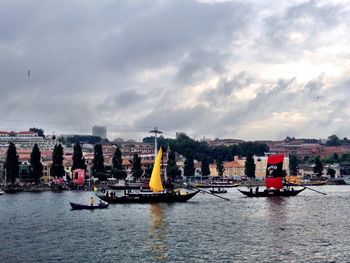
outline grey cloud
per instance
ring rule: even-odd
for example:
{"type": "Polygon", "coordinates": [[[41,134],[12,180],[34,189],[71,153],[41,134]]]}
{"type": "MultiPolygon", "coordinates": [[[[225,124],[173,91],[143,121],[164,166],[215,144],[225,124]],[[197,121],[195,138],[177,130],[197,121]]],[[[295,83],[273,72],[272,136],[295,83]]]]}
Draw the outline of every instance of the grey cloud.
{"type": "MultiPolygon", "coordinates": [[[[291,111],[295,109],[304,114],[313,111],[328,112],[310,123],[310,127],[319,128],[324,125],[328,128],[343,130],[339,125],[331,121],[342,108],[346,108],[348,80],[334,84],[328,89],[324,89],[322,80],[310,75],[310,81],[297,93],[289,88],[297,82],[297,78],[282,79],[279,72],[270,80],[263,79],[249,68],[249,63],[272,63],[276,61],[287,63],[296,59],[306,50],[313,50],[328,43],[318,41],[325,34],[349,24],[349,15],[342,5],[323,4],[313,1],[301,3],[291,2],[288,7],[273,8],[274,0],[263,5],[244,1],[229,1],[206,3],[195,1],[156,1],[152,0],[138,1],[76,2],[64,1],[43,1],[2,1],[0,11],[0,109],[7,122],[0,122],[1,128],[17,130],[31,122],[51,130],[67,130],[79,132],[90,132],[90,126],[95,123],[111,126],[126,127],[123,132],[127,129],[139,131],[149,127],[158,126],[163,129],[189,131],[193,134],[230,137],[241,131],[241,127],[260,118],[266,118],[276,111],[291,111]],[[191,85],[201,84],[211,77],[220,78],[219,84],[210,91],[205,90],[188,105],[183,106],[183,99],[192,96],[191,85]],[[252,84],[257,87],[257,97],[247,102],[230,102],[230,96],[252,84]],[[305,43],[296,45],[288,41],[288,34],[295,31],[305,36],[305,43]],[[243,64],[246,68],[239,74],[233,75],[232,71],[237,72],[243,64]],[[143,77],[145,72],[151,72],[149,78],[143,77]],[[31,69],[31,77],[27,76],[27,69],[31,69]],[[156,73],[168,68],[170,72],[156,73]]],[[[296,127],[295,132],[303,133],[306,127],[296,127]]],[[[340,118],[347,119],[347,114],[340,114],[340,118]]],[[[263,138],[263,134],[256,136],[263,138]]]]}
{"type": "MultiPolygon", "coordinates": [[[[349,24],[348,15],[344,5],[330,3],[326,4],[322,4],[318,1],[312,0],[295,5],[291,5],[283,14],[269,16],[264,19],[265,24],[263,33],[259,42],[259,44],[263,43],[267,47],[273,49],[273,57],[275,52],[280,52],[281,59],[285,59],[285,56],[291,57],[291,54],[297,55],[302,54],[303,51],[312,49],[324,45],[328,45],[324,41],[320,41],[320,37],[332,31],[337,26],[341,24],[349,24]],[[299,33],[303,38],[302,43],[295,42],[291,41],[290,36],[291,33],[299,33]]],[[[270,54],[262,54],[262,56],[267,56],[270,54]]]]}

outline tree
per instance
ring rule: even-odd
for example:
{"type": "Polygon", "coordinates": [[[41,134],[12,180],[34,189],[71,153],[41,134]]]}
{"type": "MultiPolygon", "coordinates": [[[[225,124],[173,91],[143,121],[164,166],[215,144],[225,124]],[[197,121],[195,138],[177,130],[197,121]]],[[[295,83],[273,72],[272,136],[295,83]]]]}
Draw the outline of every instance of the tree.
{"type": "Polygon", "coordinates": [[[255,167],[256,169],[255,165],[253,155],[252,153],[248,153],[245,164],[245,175],[250,178],[255,178],[255,167]]]}
{"type": "Polygon", "coordinates": [[[225,169],[224,168],[223,164],[223,160],[221,156],[220,155],[216,161],[216,169],[218,173],[218,176],[221,177],[222,177],[225,169]]]}
{"type": "Polygon", "coordinates": [[[32,127],[34,128],[30,128],[29,130],[30,132],[34,132],[38,134],[38,136],[45,137],[44,132],[44,130],[43,129],[32,127]]]}
{"type": "Polygon", "coordinates": [[[319,156],[318,155],[315,159],[313,171],[316,175],[316,176],[320,177],[322,175],[323,171],[323,166],[319,156]]]}
{"type": "Polygon", "coordinates": [[[298,173],[298,160],[296,156],[292,155],[290,155],[289,160],[289,164],[290,174],[296,176],[298,173]]]}
{"type": "Polygon", "coordinates": [[[72,171],[76,169],[81,169],[86,170],[86,164],[85,159],[82,152],[81,146],[79,143],[75,143],[73,150],[74,149],[72,160],[73,158],[72,171]]]}
{"type": "Polygon", "coordinates": [[[176,163],[176,159],[174,151],[173,151],[170,149],[168,156],[167,167],[166,169],[167,173],[167,177],[172,181],[174,181],[180,178],[181,176],[181,172],[176,163]]]}
{"type": "Polygon", "coordinates": [[[32,150],[30,160],[30,176],[35,182],[37,185],[40,181],[41,176],[42,178],[43,172],[43,166],[41,162],[41,153],[37,144],[35,144],[32,150]]]}
{"type": "Polygon", "coordinates": [[[101,144],[96,144],[94,147],[94,156],[93,161],[92,172],[94,177],[98,177],[100,180],[104,180],[106,179],[105,170],[103,153],[102,146],[101,144]]]}
{"type": "Polygon", "coordinates": [[[10,141],[9,146],[7,152],[6,161],[4,166],[6,170],[7,182],[10,182],[15,183],[17,176],[18,178],[19,172],[19,164],[18,157],[16,149],[16,146],[11,142],[10,141]]]}
{"type": "Polygon", "coordinates": [[[334,178],[336,173],[336,172],[333,168],[329,167],[327,170],[327,175],[330,175],[331,178],[334,178]]]}
{"type": "Polygon", "coordinates": [[[209,176],[210,174],[209,164],[208,157],[205,155],[202,160],[201,167],[202,176],[209,176]]]}
{"type": "Polygon", "coordinates": [[[113,175],[118,179],[125,179],[127,175],[125,171],[123,166],[122,165],[122,155],[121,151],[119,147],[117,147],[113,156],[112,163],[113,175]]]}
{"type": "Polygon", "coordinates": [[[184,163],[184,176],[187,178],[193,177],[194,175],[195,170],[194,166],[194,162],[192,154],[188,154],[184,163]]]}
{"type": "Polygon", "coordinates": [[[63,157],[63,148],[61,144],[56,144],[54,147],[52,158],[53,164],[52,162],[51,171],[51,175],[54,177],[62,178],[64,176],[63,157]]]}
{"type": "Polygon", "coordinates": [[[135,179],[137,179],[141,177],[143,173],[143,171],[141,167],[141,157],[137,156],[139,155],[135,153],[133,156],[133,163],[132,170],[132,174],[135,179]]]}
{"type": "Polygon", "coordinates": [[[327,146],[340,146],[342,143],[340,139],[339,140],[338,136],[334,135],[332,135],[328,137],[326,143],[327,146]]]}

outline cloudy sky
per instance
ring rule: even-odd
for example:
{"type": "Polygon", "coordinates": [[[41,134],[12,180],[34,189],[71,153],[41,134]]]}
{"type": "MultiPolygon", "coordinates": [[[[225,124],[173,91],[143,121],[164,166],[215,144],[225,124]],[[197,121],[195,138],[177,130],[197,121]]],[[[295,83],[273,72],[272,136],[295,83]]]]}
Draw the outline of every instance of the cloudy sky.
{"type": "Polygon", "coordinates": [[[52,1],[30,1],[0,0],[0,130],[26,130],[32,126],[43,128],[46,133],[91,133],[91,128],[94,124],[107,126],[110,140],[118,137],[140,139],[148,135],[147,131],[156,126],[163,131],[166,137],[173,137],[177,131],[185,132],[193,138],[234,138],[247,140],[282,139],[288,136],[312,138],[326,138],[333,133],[341,137],[350,137],[350,6],[348,1],[232,1],[158,0],[74,1],[70,0],[52,1]]]}

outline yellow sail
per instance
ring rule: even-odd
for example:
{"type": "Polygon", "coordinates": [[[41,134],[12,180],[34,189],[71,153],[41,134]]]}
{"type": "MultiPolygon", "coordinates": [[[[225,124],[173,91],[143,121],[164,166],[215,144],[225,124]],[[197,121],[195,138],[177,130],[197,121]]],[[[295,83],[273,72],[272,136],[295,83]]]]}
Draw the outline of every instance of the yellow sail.
{"type": "Polygon", "coordinates": [[[162,155],[162,149],[161,147],[157,155],[154,165],[151,177],[149,184],[150,189],[154,192],[161,192],[163,191],[163,187],[161,179],[161,168],[160,170],[162,155]]]}

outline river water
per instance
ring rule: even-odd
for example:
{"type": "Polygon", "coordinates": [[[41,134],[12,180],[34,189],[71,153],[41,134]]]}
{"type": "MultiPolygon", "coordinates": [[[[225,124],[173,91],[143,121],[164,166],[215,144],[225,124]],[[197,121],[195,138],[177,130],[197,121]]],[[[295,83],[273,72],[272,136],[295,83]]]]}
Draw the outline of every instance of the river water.
{"type": "Polygon", "coordinates": [[[225,196],[232,201],[225,201],[206,194],[199,194],[186,203],[166,204],[115,204],[104,210],[86,211],[71,211],[69,201],[88,203],[92,192],[79,192],[69,191],[61,193],[46,192],[34,193],[6,194],[0,197],[0,262],[221,262],[350,262],[350,186],[319,186],[313,188],[328,194],[324,195],[308,190],[295,197],[283,198],[246,198],[235,189],[229,189],[225,196]]]}

